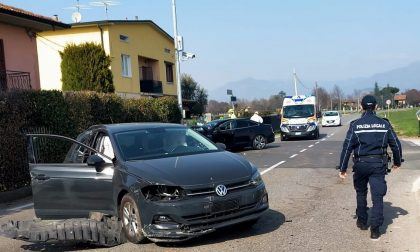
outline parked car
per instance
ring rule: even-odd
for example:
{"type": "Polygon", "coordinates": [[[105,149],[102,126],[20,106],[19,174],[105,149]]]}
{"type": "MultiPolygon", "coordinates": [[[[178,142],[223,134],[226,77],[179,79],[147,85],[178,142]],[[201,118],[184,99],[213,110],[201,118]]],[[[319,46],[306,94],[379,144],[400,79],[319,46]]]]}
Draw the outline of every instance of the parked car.
{"type": "Polygon", "coordinates": [[[147,238],[153,241],[181,241],[214,231],[219,228],[239,223],[256,221],[269,207],[268,196],[264,183],[257,168],[250,162],[238,155],[225,151],[222,144],[216,145],[198,133],[181,125],[158,123],[131,123],[93,126],[78,136],[77,141],[61,136],[42,134],[28,134],[30,169],[35,215],[43,220],[54,220],[74,218],[87,218],[92,212],[119,217],[122,223],[122,229],[129,242],[138,243],[147,238]],[[71,141],[72,144],[63,163],[44,164],[39,162],[39,140],[45,137],[71,141]]]}
{"type": "Polygon", "coordinates": [[[341,114],[337,111],[324,111],[322,117],[322,121],[321,123],[323,127],[328,126],[341,126],[341,114]]]}
{"type": "Polygon", "coordinates": [[[261,149],[265,148],[267,144],[275,141],[275,136],[271,125],[259,123],[248,119],[239,119],[223,119],[212,121],[199,128],[194,129],[204,135],[216,143],[224,143],[228,148],[243,147],[251,147],[255,149],[261,149]]]}

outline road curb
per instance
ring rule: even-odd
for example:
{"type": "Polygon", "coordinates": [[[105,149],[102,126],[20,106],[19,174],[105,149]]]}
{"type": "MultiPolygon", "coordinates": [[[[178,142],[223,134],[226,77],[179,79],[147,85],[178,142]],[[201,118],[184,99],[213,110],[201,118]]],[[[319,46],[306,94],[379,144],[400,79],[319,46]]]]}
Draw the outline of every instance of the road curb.
{"type": "Polygon", "coordinates": [[[32,193],[31,187],[25,187],[12,191],[0,192],[0,203],[4,203],[16,200],[30,196],[32,193]]]}

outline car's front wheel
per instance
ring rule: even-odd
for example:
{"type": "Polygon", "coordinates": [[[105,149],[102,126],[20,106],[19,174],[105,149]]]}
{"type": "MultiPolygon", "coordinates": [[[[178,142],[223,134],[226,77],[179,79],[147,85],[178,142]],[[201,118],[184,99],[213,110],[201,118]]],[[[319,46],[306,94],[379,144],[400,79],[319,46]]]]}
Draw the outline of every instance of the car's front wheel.
{"type": "Polygon", "coordinates": [[[143,241],[145,237],[142,231],[142,226],[141,222],[139,209],[135,201],[131,195],[127,194],[122,198],[120,206],[119,214],[123,227],[123,231],[128,241],[135,243],[139,243],[143,241]]]}
{"type": "Polygon", "coordinates": [[[267,141],[265,137],[266,136],[260,135],[256,135],[258,136],[255,136],[252,143],[254,145],[252,145],[254,149],[256,149],[260,150],[264,148],[265,148],[267,141]]]}

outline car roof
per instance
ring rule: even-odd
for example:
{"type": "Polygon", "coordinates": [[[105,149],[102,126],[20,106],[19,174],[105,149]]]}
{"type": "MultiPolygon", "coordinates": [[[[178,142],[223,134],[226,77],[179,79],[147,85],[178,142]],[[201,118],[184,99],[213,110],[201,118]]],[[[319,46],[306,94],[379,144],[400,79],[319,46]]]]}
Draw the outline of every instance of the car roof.
{"type": "Polygon", "coordinates": [[[170,123],[163,123],[147,122],[141,123],[137,122],[135,123],[131,123],[109,124],[104,124],[91,126],[89,129],[94,129],[98,128],[107,130],[110,133],[115,133],[136,130],[155,128],[166,128],[170,127],[172,128],[174,127],[185,128],[185,126],[180,124],[170,123]]]}

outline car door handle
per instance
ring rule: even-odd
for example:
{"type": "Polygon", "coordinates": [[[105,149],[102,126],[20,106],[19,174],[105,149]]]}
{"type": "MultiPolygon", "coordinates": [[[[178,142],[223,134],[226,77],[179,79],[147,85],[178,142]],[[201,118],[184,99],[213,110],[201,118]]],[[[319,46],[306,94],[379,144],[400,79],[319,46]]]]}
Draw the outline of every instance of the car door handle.
{"type": "Polygon", "coordinates": [[[36,175],[35,178],[35,179],[40,180],[47,180],[51,178],[49,177],[44,174],[38,174],[40,175],[36,175]]]}

